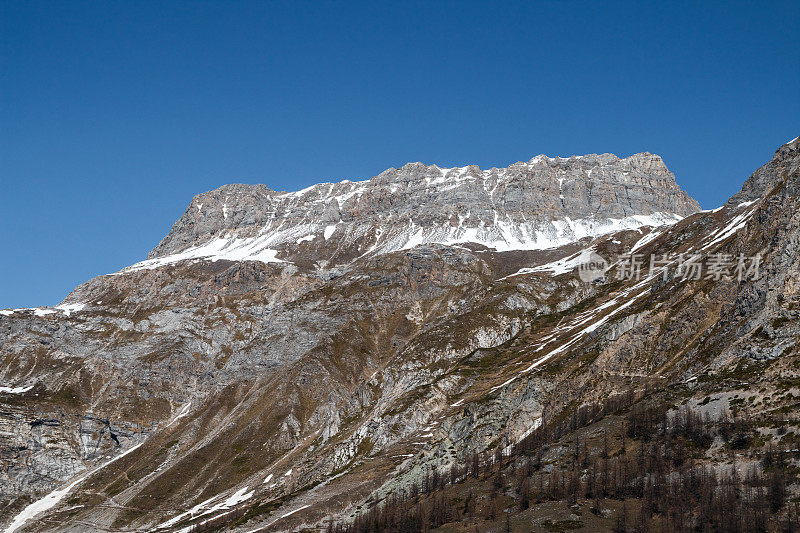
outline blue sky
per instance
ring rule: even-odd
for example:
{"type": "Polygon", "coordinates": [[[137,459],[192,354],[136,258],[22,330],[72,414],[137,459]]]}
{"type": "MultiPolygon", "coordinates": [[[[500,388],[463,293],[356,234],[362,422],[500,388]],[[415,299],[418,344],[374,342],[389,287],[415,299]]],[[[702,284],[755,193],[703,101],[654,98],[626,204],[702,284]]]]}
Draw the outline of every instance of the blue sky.
{"type": "Polygon", "coordinates": [[[405,2],[386,5],[381,2],[4,2],[0,3],[0,241],[0,308],[57,304],[72,288],[94,276],[118,270],[141,259],[167,232],[195,194],[232,182],[264,183],[273,189],[294,190],[321,181],[368,177],[408,161],[455,165],[502,166],[540,154],[559,155],[610,152],[623,156],[644,150],[661,154],[683,187],[708,208],[721,204],[779,145],[800,134],[800,4],[796,2],[749,3],[697,2],[651,6],[640,3],[528,2],[405,2]]]}

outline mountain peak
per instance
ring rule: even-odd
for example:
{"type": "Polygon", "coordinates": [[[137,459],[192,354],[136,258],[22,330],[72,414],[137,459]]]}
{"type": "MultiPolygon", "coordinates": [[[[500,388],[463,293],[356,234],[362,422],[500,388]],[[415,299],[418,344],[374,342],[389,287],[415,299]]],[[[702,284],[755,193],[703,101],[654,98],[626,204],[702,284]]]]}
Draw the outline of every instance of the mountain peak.
{"type": "Polygon", "coordinates": [[[415,162],[388,169],[368,180],[317,184],[295,192],[278,193],[263,185],[230,184],[197,196],[166,237],[147,257],[158,264],[178,258],[225,257],[223,251],[247,247],[249,252],[240,251],[232,255],[237,258],[260,257],[293,261],[302,255],[304,259],[343,263],[364,255],[383,253],[426,243],[452,244],[469,242],[500,250],[549,248],[618,229],[670,223],[699,210],[699,204],[681,190],[660,156],[644,151],[622,159],[613,154],[594,154],[554,158],[542,155],[502,168],[481,169],[476,165],[449,168],[415,162]]]}

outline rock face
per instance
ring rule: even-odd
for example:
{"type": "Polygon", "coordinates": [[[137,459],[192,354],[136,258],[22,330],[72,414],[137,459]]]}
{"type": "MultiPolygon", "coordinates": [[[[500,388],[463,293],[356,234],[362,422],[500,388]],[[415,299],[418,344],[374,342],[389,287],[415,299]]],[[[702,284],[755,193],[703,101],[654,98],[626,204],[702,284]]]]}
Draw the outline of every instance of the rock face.
{"type": "Polygon", "coordinates": [[[297,260],[299,256],[344,263],[356,257],[405,249],[421,244],[479,243],[498,250],[544,249],[618,229],[669,223],[699,210],[699,204],[680,189],[659,155],[641,153],[622,159],[610,154],[551,158],[541,156],[500,169],[480,170],[476,165],[449,169],[412,162],[398,169],[391,168],[367,181],[318,184],[298,192],[280,193],[261,185],[233,184],[197,196],[163,241],[147,257],[154,260],[187,253],[194,257],[224,254],[235,259],[297,260]]]}
{"type": "MultiPolygon", "coordinates": [[[[146,262],[80,285],[58,308],[0,311],[0,520],[17,531],[179,530],[204,524],[234,531],[323,529],[329,517],[347,521],[363,508],[477,452],[505,453],[536,428],[569,420],[576,408],[633,390],[666,395],[665,405],[741,386],[741,364],[768,361],[782,366],[760,368],[747,386],[772,390],[797,367],[800,309],[800,142],[786,144],[724,208],[705,213],[679,189],[658,155],[640,154],[624,159],[602,154],[553,160],[542,156],[502,169],[442,169],[416,164],[388,170],[366,182],[317,185],[296,193],[278,193],[263,186],[231,185],[198,196],[146,262]],[[684,281],[645,273],[643,280],[615,279],[616,270],[590,284],[582,282],[570,266],[588,250],[610,258],[633,250],[645,254],[762,254],[764,278],[743,283],[733,279],[684,281]]],[[[556,450],[542,458],[549,470],[566,463],[556,450]]]]}
{"type": "Polygon", "coordinates": [[[740,203],[756,201],[771,189],[783,182],[787,177],[796,173],[800,164],[792,155],[797,145],[798,137],[778,148],[769,162],[752,174],[743,186],[741,191],[735,195],[729,200],[728,205],[735,205],[740,203]]]}

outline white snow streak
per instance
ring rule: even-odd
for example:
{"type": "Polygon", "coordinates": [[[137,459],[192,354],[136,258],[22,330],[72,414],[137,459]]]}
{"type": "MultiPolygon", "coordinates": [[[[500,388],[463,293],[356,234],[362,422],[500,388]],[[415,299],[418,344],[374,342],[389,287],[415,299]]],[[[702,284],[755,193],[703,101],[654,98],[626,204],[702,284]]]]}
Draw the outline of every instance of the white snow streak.
{"type": "Polygon", "coordinates": [[[658,231],[660,230],[653,229],[637,241],[630,250],[630,254],[635,252],[646,245],[651,242],[664,233],[665,230],[658,231]]]}
{"type": "Polygon", "coordinates": [[[497,216],[493,224],[471,227],[464,224],[469,217],[460,219],[458,225],[434,228],[421,228],[412,223],[411,228],[404,230],[405,240],[398,242],[401,237],[390,239],[382,246],[375,246],[382,252],[392,251],[398,249],[409,249],[421,244],[430,244],[437,243],[447,245],[470,243],[479,244],[501,252],[515,250],[538,250],[556,248],[586,238],[594,238],[619,231],[637,229],[644,226],[656,227],[674,224],[683,218],[672,213],[656,213],[651,215],[636,215],[619,219],[596,219],[592,218],[571,220],[568,216],[564,219],[552,221],[542,229],[542,225],[531,223],[517,223],[497,216]]]}
{"type": "Polygon", "coordinates": [[[186,416],[189,412],[192,402],[190,401],[183,406],[179,412],[165,427],[165,429],[171,426],[178,420],[186,416]]]}
{"type": "Polygon", "coordinates": [[[595,251],[592,246],[565,258],[556,261],[533,267],[522,268],[515,273],[496,280],[499,281],[504,280],[515,276],[538,272],[545,272],[555,276],[571,272],[575,270],[580,265],[590,260],[591,254],[595,251]]]}
{"type": "Polygon", "coordinates": [[[44,497],[30,504],[18,514],[6,529],[4,533],[12,533],[24,525],[30,519],[45,511],[49,510],[56,505],[75,487],[91,475],[137,449],[143,444],[143,442],[134,446],[128,450],[79,477],[63,488],[55,490],[44,497]]]}
{"type": "Polygon", "coordinates": [[[752,207],[751,208],[738,215],[731,220],[726,227],[720,230],[716,230],[709,235],[705,240],[711,241],[700,248],[703,250],[707,249],[725,240],[737,232],[746,225],[747,220],[752,216],[756,209],[752,207]]]}
{"type": "Polygon", "coordinates": [[[35,385],[30,385],[28,386],[12,387],[0,386],[0,393],[15,394],[21,394],[26,392],[32,389],[35,385]]]}
{"type": "Polygon", "coordinates": [[[285,518],[299,511],[309,507],[310,505],[311,504],[306,504],[281,516],[281,518],[285,518]]]}
{"type": "Polygon", "coordinates": [[[265,263],[286,262],[277,258],[277,251],[269,247],[269,235],[261,237],[244,239],[220,237],[201,245],[191,247],[178,253],[141,262],[128,267],[118,273],[122,273],[146,269],[151,269],[189,259],[207,259],[212,261],[223,260],[236,261],[249,260],[260,261],[265,263]]]}

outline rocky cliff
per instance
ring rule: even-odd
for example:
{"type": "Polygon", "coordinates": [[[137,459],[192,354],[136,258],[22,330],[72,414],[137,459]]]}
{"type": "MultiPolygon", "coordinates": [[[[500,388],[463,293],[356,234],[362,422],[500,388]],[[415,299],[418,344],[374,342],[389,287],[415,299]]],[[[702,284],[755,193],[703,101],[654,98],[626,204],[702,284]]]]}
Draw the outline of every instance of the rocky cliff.
{"type": "Polygon", "coordinates": [[[475,165],[449,169],[412,162],[398,169],[391,168],[367,181],[318,184],[298,192],[280,193],[261,185],[233,184],[197,196],[161,243],[148,256],[151,265],[186,257],[222,256],[234,259],[253,258],[268,261],[310,259],[346,263],[357,257],[409,248],[422,244],[477,243],[499,250],[544,249],[615,230],[668,223],[700,210],[698,204],[679,188],[673,176],[658,155],[642,153],[621,159],[611,154],[551,158],[541,156],[500,169],[481,170],[475,165]]]}

